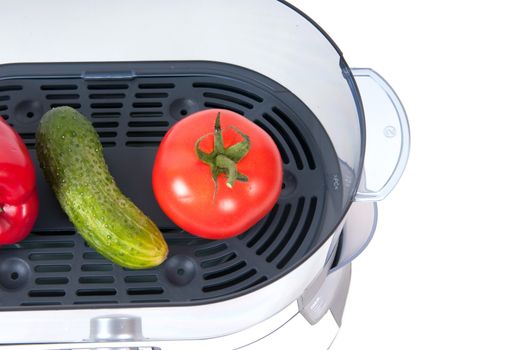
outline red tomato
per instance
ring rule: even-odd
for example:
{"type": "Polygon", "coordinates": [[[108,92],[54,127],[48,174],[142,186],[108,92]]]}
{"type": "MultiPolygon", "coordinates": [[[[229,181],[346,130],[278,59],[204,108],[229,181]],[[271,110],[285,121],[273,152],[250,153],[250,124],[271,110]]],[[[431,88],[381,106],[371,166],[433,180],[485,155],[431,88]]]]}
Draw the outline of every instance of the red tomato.
{"type": "Polygon", "coordinates": [[[263,130],[251,121],[236,113],[226,110],[213,109],[202,111],[187,117],[172,127],[165,136],[158,150],[153,171],[153,187],[156,198],[163,211],[181,228],[190,233],[208,239],[224,239],[243,233],[266,215],[278,200],[282,184],[282,161],[278,150],[271,137],[263,130]]]}

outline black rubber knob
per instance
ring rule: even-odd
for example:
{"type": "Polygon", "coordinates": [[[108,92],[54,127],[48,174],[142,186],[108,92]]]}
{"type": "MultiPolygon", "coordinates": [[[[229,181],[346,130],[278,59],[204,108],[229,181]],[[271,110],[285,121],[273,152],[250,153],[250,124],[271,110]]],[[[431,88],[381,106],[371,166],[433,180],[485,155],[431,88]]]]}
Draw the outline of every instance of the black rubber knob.
{"type": "Polygon", "coordinates": [[[186,256],[180,255],[176,255],[169,258],[165,264],[165,273],[167,278],[171,283],[175,285],[180,286],[186,285],[192,281],[196,274],[197,267],[196,266],[196,262],[192,260],[186,256]]]}
{"type": "Polygon", "coordinates": [[[29,267],[27,263],[23,260],[18,258],[9,258],[0,262],[0,285],[7,289],[18,289],[24,286],[28,281],[30,277],[31,272],[29,267]]]}

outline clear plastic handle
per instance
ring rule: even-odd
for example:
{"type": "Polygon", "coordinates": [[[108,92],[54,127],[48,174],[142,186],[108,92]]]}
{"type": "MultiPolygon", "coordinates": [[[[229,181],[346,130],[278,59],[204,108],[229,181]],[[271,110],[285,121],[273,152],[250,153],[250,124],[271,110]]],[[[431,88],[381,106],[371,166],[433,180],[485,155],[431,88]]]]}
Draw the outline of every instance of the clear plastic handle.
{"type": "Polygon", "coordinates": [[[401,177],[407,164],[410,146],[410,132],[407,117],[403,105],[391,87],[381,76],[371,69],[352,69],[352,73],[357,83],[364,109],[366,122],[366,151],[364,167],[364,173],[355,198],[356,201],[379,201],[385,198],[393,189],[401,177]]]}

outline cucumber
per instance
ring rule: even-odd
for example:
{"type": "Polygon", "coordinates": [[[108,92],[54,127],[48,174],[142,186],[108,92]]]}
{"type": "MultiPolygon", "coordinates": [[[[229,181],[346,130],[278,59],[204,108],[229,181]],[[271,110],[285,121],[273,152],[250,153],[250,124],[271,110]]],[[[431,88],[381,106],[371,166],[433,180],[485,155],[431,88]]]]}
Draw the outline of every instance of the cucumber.
{"type": "Polygon", "coordinates": [[[61,206],[78,231],[93,249],[111,261],[123,267],[134,269],[150,268],[161,264],[167,257],[168,247],[158,227],[120,191],[109,171],[104,159],[102,146],[97,133],[88,119],[71,107],[59,107],[51,110],[42,117],[36,135],[36,148],[38,158],[46,179],[51,186],[61,206]]]}

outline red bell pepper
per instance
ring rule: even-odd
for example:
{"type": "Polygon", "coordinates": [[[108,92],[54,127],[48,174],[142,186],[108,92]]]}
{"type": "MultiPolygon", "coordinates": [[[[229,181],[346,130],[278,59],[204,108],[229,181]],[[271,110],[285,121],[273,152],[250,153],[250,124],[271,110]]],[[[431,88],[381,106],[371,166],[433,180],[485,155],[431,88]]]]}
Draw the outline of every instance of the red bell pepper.
{"type": "Polygon", "coordinates": [[[35,170],[29,153],[20,136],[0,116],[0,245],[11,244],[21,241],[29,234],[35,223],[38,213],[38,200],[36,188],[36,179],[35,170]]]}

